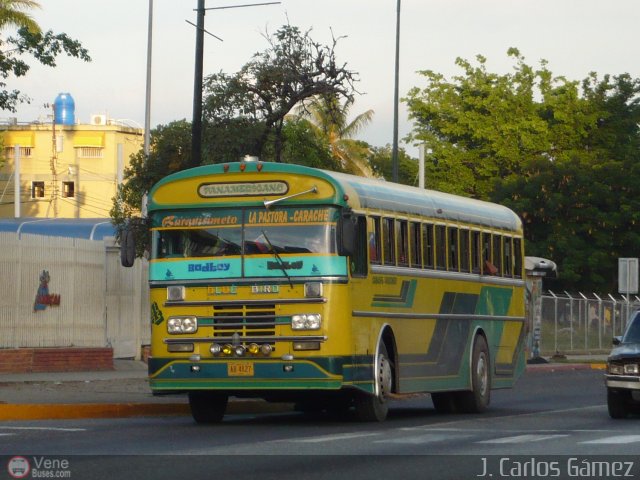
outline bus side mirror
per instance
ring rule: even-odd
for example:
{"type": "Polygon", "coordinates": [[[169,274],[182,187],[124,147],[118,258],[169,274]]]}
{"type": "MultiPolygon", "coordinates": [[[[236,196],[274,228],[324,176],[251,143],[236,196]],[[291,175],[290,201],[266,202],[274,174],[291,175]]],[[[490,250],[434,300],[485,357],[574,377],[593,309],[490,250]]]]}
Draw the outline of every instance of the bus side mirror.
{"type": "Polygon", "coordinates": [[[129,226],[122,231],[120,238],[120,253],[121,265],[125,267],[131,267],[134,265],[136,253],[135,236],[133,229],[129,226]]]}
{"type": "Polygon", "coordinates": [[[341,239],[339,253],[342,256],[351,256],[355,253],[356,241],[356,228],[357,222],[355,217],[351,215],[345,215],[340,218],[340,225],[341,239]]]}

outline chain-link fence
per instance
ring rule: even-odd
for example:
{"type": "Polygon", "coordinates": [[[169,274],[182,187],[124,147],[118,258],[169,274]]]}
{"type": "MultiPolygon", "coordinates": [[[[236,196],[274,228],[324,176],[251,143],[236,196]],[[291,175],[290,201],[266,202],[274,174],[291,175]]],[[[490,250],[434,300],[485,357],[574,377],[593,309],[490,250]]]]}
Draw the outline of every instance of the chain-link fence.
{"type": "Polygon", "coordinates": [[[565,292],[561,294],[549,291],[541,296],[541,326],[539,346],[540,355],[599,353],[606,353],[611,349],[613,336],[622,335],[626,326],[630,313],[640,308],[640,298],[636,296],[626,297],[610,295],[603,297],[593,294],[571,293],[565,292]]]}

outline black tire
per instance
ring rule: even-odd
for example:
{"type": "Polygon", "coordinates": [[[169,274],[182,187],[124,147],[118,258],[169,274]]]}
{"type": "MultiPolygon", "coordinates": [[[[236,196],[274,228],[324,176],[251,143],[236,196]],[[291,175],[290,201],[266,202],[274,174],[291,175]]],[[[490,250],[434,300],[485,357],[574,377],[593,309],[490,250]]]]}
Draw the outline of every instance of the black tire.
{"type": "Polygon", "coordinates": [[[607,388],[607,397],[608,413],[612,419],[623,419],[627,417],[629,412],[628,399],[627,392],[622,392],[607,388]]]}
{"type": "Polygon", "coordinates": [[[435,393],[431,393],[432,402],[436,411],[441,414],[446,414],[455,413],[457,409],[455,404],[454,397],[455,393],[451,392],[439,392],[435,393]]]}
{"type": "Polygon", "coordinates": [[[393,384],[393,371],[386,347],[384,343],[380,343],[375,361],[375,394],[369,394],[362,392],[358,392],[354,398],[355,412],[356,417],[359,421],[368,422],[381,422],[385,420],[387,416],[389,407],[389,400],[388,396],[391,392],[393,384]]]}
{"type": "Polygon", "coordinates": [[[188,397],[192,416],[196,423],[205,424],[218,423],[222,421],[225,413],[228,401],[228,395],[215,392],[189,392],[188,397]]]}
{"type": "Polygon", "coordinates": [[[479,413],[485,411],[490,402],[491,380],[491,366],[488,347],[485,339],[481,334],[475,337],[472,354],[471,371],[472,391],[456,392],[454,395],[454,399],[458,412],[465,413],[479,413]]]}

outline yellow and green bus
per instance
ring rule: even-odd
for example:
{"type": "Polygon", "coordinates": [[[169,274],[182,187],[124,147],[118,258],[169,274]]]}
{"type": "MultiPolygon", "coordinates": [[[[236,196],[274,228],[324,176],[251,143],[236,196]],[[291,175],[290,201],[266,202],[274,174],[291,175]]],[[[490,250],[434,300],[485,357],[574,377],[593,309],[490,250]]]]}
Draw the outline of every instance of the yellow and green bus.
{"type": "Polygon", "coordinates": [[[503,206],[408,186],[289,164],[254,162],[241,162],[198,167],[169,175],[155,185],[148,195],[148,218],[153,232],[149,269],[152,330],[149,376],[153,394],[187,393],[194,420],[203,424],[222,420],[229,397],[252,397],[296,403],[302,410],[353,410],[358,420],[381,421],[387,417],[389,400],[418,392],[430,392],[436,411],[481,412],[489,405],[491,389],[511,387],[525,368],[525,322],[522,224],[516,214],[503,206]]]}

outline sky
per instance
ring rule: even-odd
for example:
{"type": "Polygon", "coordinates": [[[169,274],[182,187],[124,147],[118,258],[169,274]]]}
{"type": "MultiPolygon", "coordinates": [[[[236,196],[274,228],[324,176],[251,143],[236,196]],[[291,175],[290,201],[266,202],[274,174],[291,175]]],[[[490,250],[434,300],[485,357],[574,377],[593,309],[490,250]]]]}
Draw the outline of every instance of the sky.
{"type": "MultiPolygon", "coordinates": [[[[514,65],[506,53],[509,47],[517,47],[530,65],[538,65],[541,59],[547,60],[551,73],[579,81],[593,71],[601,75],[626,73],[640,78],[640,0],[401,0],[399,93],[402,98],[412,88],[426,85],[419,71],[428,69],[444,74],[448,79],[462,72],[454,63],[458,56],[472,61],[478,53],[487,58],[487,69],[506,74],[514,65]]],[[[267,49],[265,33],[274,31],[287,22],[311,33],[312,39],[329,45],[333,36],[340,37],[336,50],[337,60],[359,74],[358,95],[351,112],[356,115],[372,108],[375,113],[372,121],[358,136],[375,147],[392,143],[396,16],[397,0],[282,0],[281,4],[207,11],[204,27],[222,40],[205,35],[204,75],[217,72],[234,73],[256,53],[267,49]]],[[[33,12],[33,16],[43,28],[65,33],[81,41],[92,57],[91,63],[61,57],[56,69],[34,65],[26,77],[10,80],[7,87],[19,89],[31,97],[31,103],[19,107],[17,113],[0,112],[0,121],[16,116],[19,122],[45,120],[52,110],[44,104],[52,104],[59,92],[69,92],[75,100],[77,120],[86,124],[92,114],[107,114],[110,118],[125,120],[134,125],[144,126],[149,0],[39,0],[42,8],[33,12]]],[[[195,45],[195,28],[186,21],[195,23],[197,0],[153,0],[153,24],[151,98],[151,127],[192,116],[195,45]]],[[[405,105],[400,103],[399,134],[403,139],[412,129],[405,105]]],[[[206,0],[206,8],[257,3],[261,0],[206,0]]],[[[400,143],[412,155],[417,156],[417,147],[400,143]]]]}

